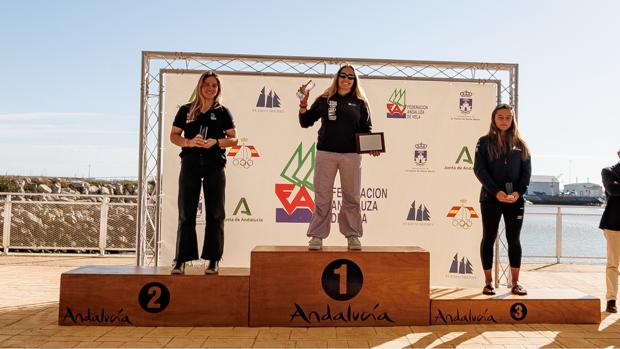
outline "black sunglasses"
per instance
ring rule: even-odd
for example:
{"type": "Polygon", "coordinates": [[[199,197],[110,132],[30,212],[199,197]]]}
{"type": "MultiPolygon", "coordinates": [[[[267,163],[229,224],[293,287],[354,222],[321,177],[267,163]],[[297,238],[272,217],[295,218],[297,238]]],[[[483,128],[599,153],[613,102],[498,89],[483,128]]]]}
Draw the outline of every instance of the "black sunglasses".
{"type": "Polygon", "coordinates": [[[355,80],[355,75],[344,73],[342,72],[337,75],[341,78],[346,78],[350,80],[355,80]]]}

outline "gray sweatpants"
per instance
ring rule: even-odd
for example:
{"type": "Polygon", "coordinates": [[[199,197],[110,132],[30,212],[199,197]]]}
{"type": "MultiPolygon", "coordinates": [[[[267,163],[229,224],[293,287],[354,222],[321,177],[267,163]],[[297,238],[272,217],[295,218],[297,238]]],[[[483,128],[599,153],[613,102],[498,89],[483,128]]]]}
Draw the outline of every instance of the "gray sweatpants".
{"type": "Polygon", "coordinates": [[[315,210],[307,232],[307,236],[323,238],[327,238],[330,232],[332,209],[333,189],[336,173],[339,172],[342,192],[342,205],[338,217],[339,228],[341,233],[346,236],[354,236],[361,237],[363,233],[361,218],[360,202],[361,188],[361,155],[354,153],[339,153],[322,151],[318,150],[316,154],[316,163],[314,175],[315,210]]]}

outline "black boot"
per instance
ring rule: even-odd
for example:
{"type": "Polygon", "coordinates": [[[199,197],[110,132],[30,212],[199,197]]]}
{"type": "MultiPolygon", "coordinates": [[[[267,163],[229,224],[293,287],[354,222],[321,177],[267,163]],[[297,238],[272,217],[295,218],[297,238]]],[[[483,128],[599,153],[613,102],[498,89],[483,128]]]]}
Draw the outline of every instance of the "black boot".
{"type": "Polygon", "coordinates": [[[616,301],[614,300],[608,300],[607,303],[606,312],[611,313],[617,313],[616,301]]]}
{"type": "Polygon", "coordinates": [[[171,269],[171,274],[176,275],[184,274],[185,264],[186,263],[180,262],[176,262],[172,270],[171,269]]]}
{"type": "Polygon", "coordinates": [[[219,261],[215,260],[210,260],[208,266],[205,271],[205,274],[217,274],[219,270],[219,261]]]}

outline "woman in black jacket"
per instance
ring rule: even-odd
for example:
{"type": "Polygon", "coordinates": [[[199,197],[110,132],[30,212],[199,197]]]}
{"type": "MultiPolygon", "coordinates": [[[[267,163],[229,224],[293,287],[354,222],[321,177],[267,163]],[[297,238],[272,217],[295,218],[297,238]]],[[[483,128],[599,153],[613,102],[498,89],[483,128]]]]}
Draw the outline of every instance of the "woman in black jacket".
{"type": "MultiPolygon", "coordinates": [[[[321,126],[318,132],[318,137],[315,170],[314,174],[315,208],[307,233],[310,238],[308,249],[313,250],[321,250],[323,239],[327,238],[330,232],[332,209],[333,186],[336,174],[340,172],[340,181],[343,195],[342,205],[338,218],[340,232],[347,238],[348,249],[358,250],[362,248],[359,239],[363,233],[360,205],[361,193],[361,155],[356,153],[356,133],[364,133],[371,132],[372,126],[367,99],[360,85],[355,69],[350,65],[343,65],[336,74],[330,86],[314,102],[308,110],[309,94],[302,85],[298,91],[305,97],[300,101],[299,120],[301,127],[307,128],[313,125],[316,121],[321,120],[321,126]]],[[[379,151],[372,151],[370,155],[379,156],[379,151]]]]}
{"type": "Polygon", "coordinates": [[[523,221],[524,207],[523,195],[526,191],[531,177],[531,160],[528,148],[519,133],[511,106],[504,104],[500,104],[493,110],[491,124],[488,134],[479,139],[476,149],[474,171],[476,176],[482,184],[480,199],[483,227],[483,234],[480,250],[485,279],[483,294],[494,295],[495,291],[492,285],[493,246],[497,237],[499,224],[502,214],[504,218],[512,280],[512,293],[518,295],[526,295],[527,291],[518,283],[522,251],[520,241],[520,233],[523,221]]]}

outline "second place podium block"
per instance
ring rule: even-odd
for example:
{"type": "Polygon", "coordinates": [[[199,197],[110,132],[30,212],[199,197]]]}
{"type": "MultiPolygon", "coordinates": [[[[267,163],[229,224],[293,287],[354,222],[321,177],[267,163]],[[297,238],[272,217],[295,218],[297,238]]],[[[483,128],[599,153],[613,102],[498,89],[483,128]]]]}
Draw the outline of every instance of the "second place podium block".
{"type": "Polygon", "coordinates": [[[418,247],[365,247],[360,251],[350,251],[345,247],[325,247],[319,251],[310,251],[304,246],[256,246],[251,255],[250,300],[250,326],[391,326],[428,325],[430,317],[429,281],[430,259],[429,252],[418,247]]]}
{"type": "Polygon", "coordinates": [[[170,275],[170,267],[94,266],[84,266],[62,274],[60,288],[59,325],[136,326],[247,326],[248,322],[249,274],[247,269],[220,269],[219,275],[204,275],[202,267],[198,272],[186,270],[187,275],[170,275]]]}

